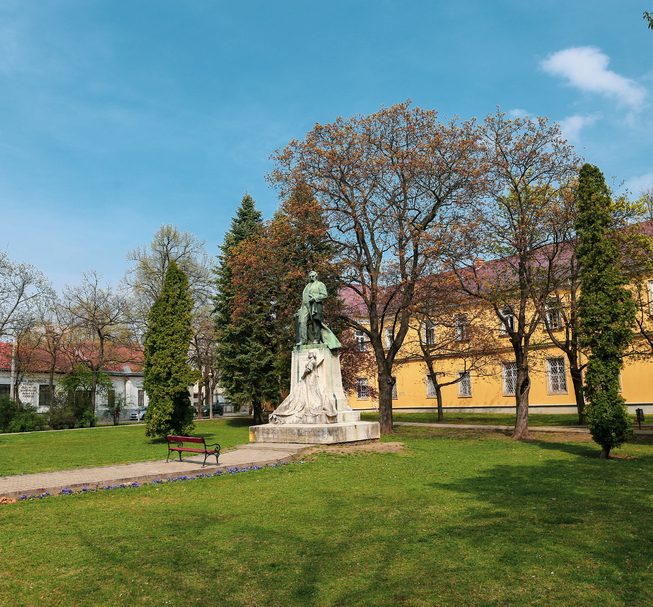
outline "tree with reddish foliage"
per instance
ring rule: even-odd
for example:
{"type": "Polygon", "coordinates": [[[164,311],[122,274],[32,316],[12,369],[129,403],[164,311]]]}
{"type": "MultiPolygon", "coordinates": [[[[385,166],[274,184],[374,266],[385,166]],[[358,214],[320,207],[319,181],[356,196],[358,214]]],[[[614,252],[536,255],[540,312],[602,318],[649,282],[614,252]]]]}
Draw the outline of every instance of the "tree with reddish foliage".
{"type": "Polygon", "coordinates": [[[427,234],[436,224],[452,222],[470,196],[482,170],[479,161],[479,133],[474,123],[455,120],[445,123],[439,121],[435,112],[412,108],[408,102],[382,109],[369,116],[355,116],[347,120],[340,118],[330,124],[315,126],[302,141],[293,141],[272,155],[276,166],[268,178],[287,196],[300,184],[305,184],[317,200],[328,227],[327,236],[334,252],[340,285],[354,294],[364,311],[342,309],[348,325],[366,336],[375,358],[378,380],[380,423],[382,433],[393,433],[392,413],[393,365],[409,328],[416,284],[423,277],[425,268],[424,245],[427,234]],[[395,337],[386,349],[384,338],[387,326],[395,337]]]}
{"type": "Polygon", "coordinates": [[[478,301],[472,300],[458,288],[458,280],[454,274],[435,272],[420,282],[416,295],[410,335],[412,339],[406,339],[403,356],[396,361],[402,363],[419,360],[424,363],[428,371],[429,381],[436,398],[439,422],[444,421],[442,388],[461,383],[468,386],[471,394],[471,377],[491,376],[499,360],[500,341],[496,339],[495,326],[488,326],[486,310],[478,301]],[[453,373],[448,372],[452,358],[457,361],[458,367],[453,373]]]}
{"type": "MultiPolygon", "coordinates": [[[[260,350],[256,365],[264,361],[266,366],[257,372],[258,393],[265,396],[265,401],[275,406],[289,392],[291,356],[295,341],[293,316],[300,306],[302,292],[310,270],[315,270],[331,295],[325,302],[326,318],[337,320],[338,299],[337,295],[336,270],[332,263],[332,251],[325,237],[326,228],[321,209],[303,184],[299,184],[288,199],[282,202],[273,219],[263,225],[230,251],[228,260],[231,274],[231,287],[233,295],[231,310],[233,322],[251,332],[257,331],[265,346],[265,353],[260,350]]],[[[338,332],[339,327],[330,322],[331,328],[338,332]]]]}
{"type": "Polygon", "coordinates": [[[459,224],[458,246],[451,256],[452,267],[458,278],[462,291],[491,309],[512,347],[515,361],[507,361],[504,371],[514,385],[516,422],[513,439],[528,438],[529,393],[531,385],[529,360],[535,336],[551,293],[566,280],[563,258],[575,216],[573,197],[568,194],[577,176],[579,160],[556,125],[550,125],[545,118],[508,120],[505,115],[498,112],[486,118],[483,128],[484,163],[487,169],[483,195],[477,198],[471,215],[459,224]],[[496,259],[485,264],[484,259],[496,259]]]}

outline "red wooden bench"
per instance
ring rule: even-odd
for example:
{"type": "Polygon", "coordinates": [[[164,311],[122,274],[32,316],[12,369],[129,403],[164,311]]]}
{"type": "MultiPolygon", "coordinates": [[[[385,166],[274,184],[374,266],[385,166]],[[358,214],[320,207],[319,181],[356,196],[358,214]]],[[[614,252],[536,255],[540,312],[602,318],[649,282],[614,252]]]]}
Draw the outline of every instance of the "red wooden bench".
{"type": "Polygon", "coordinates": [[[220,452],[220,444],[216,444],[206,445],[204,437],[170,436],[166,436],[168,448],[168,456],[166,462],[168,462],[171,452],[178,452],[180,461],[182,461],[182,452],[189,452],[193,453],[204,454],[203,468],[205,464],[207,457],[211,455],[215,455],[217,465],[220,452]],[[199,445],[196,447],[185,447],[183,443],[188,443],[194,445],[199,445]]]}

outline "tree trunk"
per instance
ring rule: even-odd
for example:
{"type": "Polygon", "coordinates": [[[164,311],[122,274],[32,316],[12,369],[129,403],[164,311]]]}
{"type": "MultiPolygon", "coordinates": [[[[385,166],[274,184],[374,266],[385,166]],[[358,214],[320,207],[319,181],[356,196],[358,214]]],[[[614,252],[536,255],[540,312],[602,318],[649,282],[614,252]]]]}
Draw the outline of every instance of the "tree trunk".
{"type": "Polygon", "coordinates": [[[253,425],[262,425],[263,423],[262,404],[259,400],[252,401],[253,417],[253,425]]]}
{"type": "Polygon", "coordinates": [[[443,407],[441,387],[436,380],[433,380],[433,384],[436,391],[437,404],[438,416],[438,422],[443,422],[444,420],[443,407]]]}
{"type": "Polygon", "coordinates": [[[606,446],[608,447],[603,446],[600,455],[600,459],[609,459],[609,455],[611,448],[612,447],[606,446]]]}
{"type": "MultiPolygon", "coordinates": [[[[91,410],[94,416],[96,413],[96,403],[97,381],[97,370],[93,368],[92,373],[91,399],[91,410]]],[[[95,425],[92,422],[91,425],[95,425]]]]}
{"type": "Polygon", "coordinates": [[[55,394],[54,385],[54,379],[55,367],[53,362],[53,365],[50,370],[49,377],[50,402],[49,406],[51,410],[51,408],[54,401],[54,392],[55,394]]]}
{"type": "Polygon", "coordinates": [[[391,376],[386,371],[378,376],[379,398],[379,414],[380,430],[381,434],[394,434],[392,408],[392,388],[393,388],[391,376]]]}
{"type": "Polygon", "coordinates": [[[212,420],[213,418],[213,392],[211,384],[210,377],[207,375],[205,378],[204,387],[206,394],[205,398],[208,405],[209,411],[209,419],[212,420]]]}
{"type": "Polygon", "coordinates": [[[586,424],[584,412],[585,404],[583,385],[582,375],[579,369],[573,368],[570,364],[570,370],[577,408],[579,420],[579,425],[584,425],[586,424]]]}
{"type": "Polygon", "coordinates": [[[531,383],[527,370],[520,366],[518,369],[517,383],[515,396],[516,402],[516,422],[514,431],[512,437],[514,439],[530,439],[528,427],[529,403],[529,395],[531,383]]]}

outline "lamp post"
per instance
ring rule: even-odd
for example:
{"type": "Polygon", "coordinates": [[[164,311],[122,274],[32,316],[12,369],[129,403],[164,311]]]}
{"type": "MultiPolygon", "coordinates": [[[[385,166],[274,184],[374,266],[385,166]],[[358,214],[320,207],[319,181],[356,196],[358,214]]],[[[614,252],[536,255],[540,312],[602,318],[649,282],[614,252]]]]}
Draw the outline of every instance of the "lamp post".
{"type": "Polygon", "coordinates": [[[212,390],[212,379],[213,375],[211,370],[209,370],[208,377],[209,382],[208,383],[208,391],[207,398],[209,409],[209,419],[213,420],[213,410],[212,395],[213,397],[212,390]]]}

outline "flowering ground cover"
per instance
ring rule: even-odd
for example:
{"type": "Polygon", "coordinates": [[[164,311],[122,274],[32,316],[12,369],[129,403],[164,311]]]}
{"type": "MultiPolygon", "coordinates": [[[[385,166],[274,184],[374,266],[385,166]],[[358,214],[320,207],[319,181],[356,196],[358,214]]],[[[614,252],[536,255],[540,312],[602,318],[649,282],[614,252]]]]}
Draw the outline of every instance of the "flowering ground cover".
{"type": "Polygon", "coordinates": [[[548,436],[538,440],[517,442],[499,433],[404,427],[388,440],[404,442],[404,451],[390,453],[338,448],[307,456],[305,463],[179,482],[51,497],[0,506],[0,605],[100,605],[343,606],[416,606],[547,605],[583,607],[643,606],[653,604],[653,445],[632,443],[615,452],[615,460],[599,460],[595,444],[548,436]]]}
{"type": "MultiPolygon", "coordinates": [[[[0,476],[100,466],[165,459],[167,455],[167,447],[164,440],[145,437],[145,425],[139,425],[110,426],[76,430],[65,430],[5,435],[0,435],[0,476]]],[[[196,424],[195,436],[204,436],[208,443],[219,443],[223,451],[231,447],[248,442],[248,428],[251,423],[251,418],[227,418],[222,420],[205,421],[196,424]]]]}

